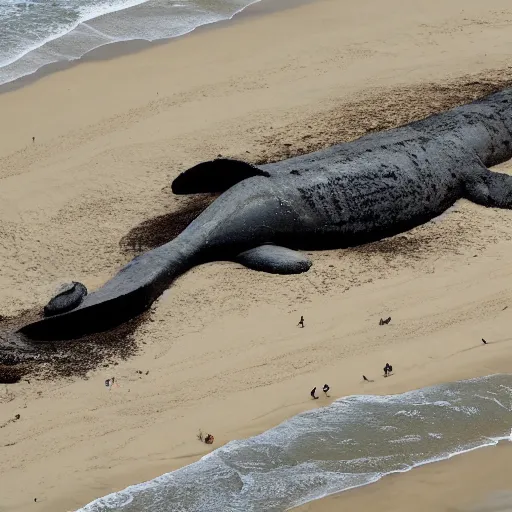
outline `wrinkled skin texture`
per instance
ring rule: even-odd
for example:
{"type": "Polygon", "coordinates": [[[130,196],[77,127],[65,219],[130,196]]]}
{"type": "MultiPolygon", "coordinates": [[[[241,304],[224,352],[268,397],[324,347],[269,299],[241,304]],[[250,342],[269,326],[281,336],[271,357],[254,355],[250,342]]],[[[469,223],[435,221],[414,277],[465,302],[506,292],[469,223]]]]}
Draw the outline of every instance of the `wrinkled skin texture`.
{"type": "MultiPolygon", "coordinates": [[[[194,167],[189,180],[187,172],[180,174],[176,193],[203,192],[214,186],[213,173],[219,173],[222,183],[232,185],[184,230],[175,240],[137,257],[102,287],[89,295],[74,310],[22,327],[21,332],[33,339],[64,339],[112,327],[146,310],[170,284],[174,278],[198,263],[215,260],[244,260],[243,253],[269,243],[292,249],[314,249],[352,246],[393,235],[423,223],[440,214],[461,197],[485,206],[508,208],[512,207],[512,178],[487,169],[512,157],[512,90],[506,90],[481,100],[393,130],[368,135],[359,139],[310,154],[255,168],[244,162],[231,161],[228,170],[224,161],[207,162],[194,167]],[[204,171],[209,173],[198,191],[193,188],[204,171]],[[235,177],[238,164],[241,182],[235,177]]],[[[285,251],[266,248],[258,261],[259,252],[250,253],[250,267],[273,272],[294,269],[304,271],[307,264],[299,254],[286,262],[285,251]]]]}

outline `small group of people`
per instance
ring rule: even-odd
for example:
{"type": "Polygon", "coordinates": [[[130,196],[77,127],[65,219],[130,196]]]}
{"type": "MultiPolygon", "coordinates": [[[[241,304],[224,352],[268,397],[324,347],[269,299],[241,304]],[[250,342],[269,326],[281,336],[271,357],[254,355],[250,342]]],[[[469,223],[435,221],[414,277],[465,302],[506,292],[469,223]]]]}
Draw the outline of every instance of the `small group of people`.
{"type": "MultiPolygon", "coordinates": [[[[384,372],[384,377],[388,377],[393,372],[393,367],[387,362],[383,370],[384,372]]],[[[311,390],[310,394],[313,399],[317,399],[319,398],[316,394],[316,386],[311,390]]],[[[379,324],[384,325],[389,324],[391,317],[389,317],[385,320],[381,318],[379,324]]],[[[304,329],[304,317],[301,315],[300,319],[297,325],[304,329]]],[[[327,393],[330,388],[326,383],[322,389],[326,396],[328,397],[327,393]]],[[[374,381],[369,379],[363,374],[363,380],[367,382],[372,382],[374,381]]],[[[486,343],[486,341],[482,339],[483,342],[486,343]]]]}
{"type": "MultiPolygon", "coordinates": [[[[383,370],[384,372],[384,377],[388,377],[392,373],[393,369],[393,367],[388,363],[387,362],[383,370]]],[[[330,388],[328,384],[324,384],[322,390],[325,394],[327,398],[328,397],[330,396],[326,393],[328,392],[330,388]]],[[[317,399],[319,398],[316,394],[316,387],[315,387],[311,390],[310,394],[313,399],[317,399]]],[[[373,380],[369,379],[364,375],[363,376],[363,380],[366,382],[374,382],[373,380]]]]}
{"type": "MultiPolygon", "coordinates": [[[[330,396],[326,393],[328,392],[330,388],[328,384],[324,384],[322,390],[326,396],[327,397],[329,397],[330,396]]],[[[310,394],[313,399],[317,399],[320,397],[316,396],[316,387],[315,387],[311,390],[310,394]]]]}

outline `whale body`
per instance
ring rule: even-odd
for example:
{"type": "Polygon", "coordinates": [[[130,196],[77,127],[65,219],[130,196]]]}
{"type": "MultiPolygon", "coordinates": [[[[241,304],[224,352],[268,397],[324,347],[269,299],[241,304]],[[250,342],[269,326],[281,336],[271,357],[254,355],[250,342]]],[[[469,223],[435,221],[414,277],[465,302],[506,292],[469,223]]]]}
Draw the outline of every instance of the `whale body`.
{"type": "Polygon", "coordinates": [[[126,321],[148,309],[175,278],[194,266],[209,261],[224,260],[237,261],[255,270],[279,273],[297,273],[307,271],[312,264],[299,250],[339,248],[370,242],[408,230],[439,215],[462,197],[488,207],[510,208],[512,204],[512,177],[487,168],[512,158],[512,89],[508,89],[482,99],[398,128],[369,135],[313,153],[258,167],[239,160],[220,159],[201,163],[179,175],[171,186],[176,194],[223,192],[220,196],[172,241],[136,257],[100,288],[86,296],[76,308],[23,326],[19,332],[34,340],[67,339],[107,329],[126,321]]]}

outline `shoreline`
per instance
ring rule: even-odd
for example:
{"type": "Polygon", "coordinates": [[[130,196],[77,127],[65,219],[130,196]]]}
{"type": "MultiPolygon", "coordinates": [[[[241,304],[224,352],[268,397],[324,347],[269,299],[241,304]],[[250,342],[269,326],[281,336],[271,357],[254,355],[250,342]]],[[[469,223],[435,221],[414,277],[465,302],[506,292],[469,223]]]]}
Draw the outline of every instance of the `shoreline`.
{"type": "Polygon", "coordinates": [[[390,479],[413,472],[416,474],[417,470],[421,470],[428,466],[442,464],[452,460],[452,459],[462,457],[480,451],[498,447],[510,440],[504,436],[493,440],[493,442],[455,452],[450,453],[440,458],[421,462],[404,470],[397,470],[386,473],[376,478],[375,480],[368,483],[347,488],[341,491],[333,492],[305,502],[290,509],[299,512],[307,512],[316,511],[317,507],[319,511],[331,506],[330,503],[337,499],[336,505],[339,506],[339,500],[348,493],[351,495],[356,491],[363,491],[366,487],[381,483],[390,479]]]}
{"type": "Polygon", "coordinates": [[[505,476],[510,466],[509,460],[512,453],[512,443],[508,441],[501,441],[495,445],[476,449],[430,464],[419,466],[403,474],[389,474],[384,476],[377,482],[324,497],[290,509],[296,512],[333,512],[345,507],[359,507],[363,509],[375,503],[381,503],[383,512],[391,511],[404,512],[410,509],[410,499],[413,494],[422,496],[422,500],[416,505],[418,512],[426,512],[434,509],[439,512],[461,511],[508,510],[504,505],[512,506],[512,487],[505,476]],[[496,506],[496,496],[500,493],[508,493],[507,502],[500,501],[501,508],[486,508],[496,506]],[[433,485],[442,485],[446,488],[450,486],[451,491],[431,492],[433,485]],[[476,468],[485,468],[485,474],[480,473],[476,468]]]}
{"type": "MultiPolygon", "coordinates": [[[[146,481],[196,460],[211,450],[194,438],[199,427],[215,434],[216,446],[265,431],[289,417],[329,401],[311,401],[308,392],[315,385],[329,381],[334,399],[351,394],[392,394],[433,384],[508,371],[512,360],[510,337],[512,275],[508,264],[512,250],[512,212],[484,208],[461,200],[442,218],[383,242],[353,249],[314,252],[312,270],[300,276],[274,276],[249,271],[231,263],[204,264],[178,279],[151,310],[151,319],[137,329],[138,355],[103,366],[82,379],[18,383],[0,394],[0,425],[21,414],[20,420],[1,429],[5,442],[0,448],[0,501],[6,512],[24,512],[37,497],[40,512],[68,511],[135,482],[146,481]],[[375,377],[386,360],[398,370],[391,380],[375,377]],[[119,385],[109,393],[103,382],[114,375],[119,385]],[[376,380],[369,388],[360,381],[363,373],[376,380]],[[379,317],[393,317],[390,326],[378,326],[379,317]],[[306,329],[294,328],[300,315],[305,315],[306,329]],[[485,349],[479,346],[482,335],[492,341],[485,349]]],[[[135,255],[119,245],[134,226],[180,210],[188,199],[171,195],[169,183],[183,168],[220,154],[256,161],[283,158],[425,116],[510,81],[510,31],[500,10],[510,12],[510,5],[501,0],[425,4],[420,8],[373,0],[341,9],[337,1],[319,0],[288,12],[252,18],[250,23],[234,23],[116,59],[82,63],[0,97],[5,136],[0,141],[0,265],[1,314],[12,314],[44,303],[59,283],[78,279],[92,291],[135,255]],[[200,52],[204,46],[215,50],[206,56],[200,52]],[[371,14],[361,27],[356,21],[371,14]]],[[[164,231],[166,226],[155,222],[152,229],[164,231]]],[[[510,162],[500,168],[512,173],[510,162]]]]}
{"type": "MultiPolygon", "coordinates": [[[[487,452],[492,448],[511,446],[507,451],[512,452],[512,439],[508,433],[498,437],[489,437],[485,444],[460,449],[432,459],[428,459],[417,463],[407,469],[390,471],[381,475],[372,481],[344,489],[340,491],[335,491],[309,500],[285,510],[291,510],[299,512],[316,512],[319,506],[318,512],[338,510],[340,497],[347,495],[351,499],[355,492],[364,494],[364,490],[368,487],[377,484],[385,486],[388,480],[406,474],[413,472],[415,477],[418,470],[422,471],[427,467],[434,466],[438,464],[444,465],[454,459],[459,459],[477,452],[487,452]]],[[[91,505],[97,501],[127,490],[134,492],[150,487],[154,479],[136,483],[105,496],[101,496],[86,505],[91,505]]],[[[327,407],[336,401],[369,395],[364,395],[343,396],[331,401],[329,405],[322,405],[320,409],[327,407]]],[[[164,473],[157,478],[164,478],[172,475],[173,471],[164,473]]],[[[293,418],[294,416],[288,418],[270,428],[274,428],[293,418]]],[[[402,394],[402,390],[391,395],[383,395],[388,397],[402,394]]],[[[452,382],[441,382],[433,386],[454,383],[452,382]]],[[[463,383],[467,380],[471,380],[475,377],[471,377],[458,382],[463,383]]],[[[201,460],[197,459],[190,462],[191,465],[201,460]]],[[[504,374],[493,374],[484,377],[490,377],[494,375],[506,375],[504,374]]],[[[417,389],[409,389],[404,392],[416,391],[417,389]]],[[[427,386],[418,389],[427,389],[432,386],[427,386]]],[[[244,439],[235,439],[232,441],[243,441],[244,439]]],[[[187,464],[176,469],[181,469],[190,464],[187,464]]],[[[511,488],[511,506],[512,504],[512,485],[511,488]]],[[[297,414],[308,411],[304,410],[297,414]]],[[[512,373],[507,373],[509,377],[512,373]]]]}
{"type": "Polygon", "coordinates": [[[156,47],[172,43],[176,40],[197,35],[212,30],[220,29],[234,22],[242,22],[254,17],[265,16],[278,12],[296,8],[316,0],[254,0],[251,4],[234,13],[231,18],[205,24],[196,27],[186,34],[151,41],[140,39],[135,39],[124,41],[118,41],[105,44],[90,50],[80,57],[75,59],[55,62],[44,65],[34,72],[11,81],[0,85],[0,94],[11,92],[32,84],[52,74],[61,72],[85,63],[111,60],[121,57],[143,52],[156,47]]]}

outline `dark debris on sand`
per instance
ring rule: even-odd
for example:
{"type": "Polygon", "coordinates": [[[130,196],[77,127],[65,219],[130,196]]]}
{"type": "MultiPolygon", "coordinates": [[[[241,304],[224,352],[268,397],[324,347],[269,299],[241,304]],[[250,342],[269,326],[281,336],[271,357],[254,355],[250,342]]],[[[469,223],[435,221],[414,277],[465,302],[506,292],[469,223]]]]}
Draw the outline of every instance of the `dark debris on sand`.
{"type": "Polygon", "coordinates": [[[84,336],[75,340],[66,340],[50,342],[33,342],[17,334],[16,330],[25,323],[36,320],[41,314],[37,312],[29,311],[16,317],[3,319],[0,323],[0,383],[10,384],[18,382],[22,378],[28,375],[41,379],[50,379],[77,376],[85,378],[88,372],[102,365],[106,366],[131,357],[137,352],[137,344],[135,340],[135,333],[139,325],[145,321],[149,313],[144,314],[128,322],[108,331],[84,336]]]}
{"type": "Polygon", "coordinates": [[[218,194],[198,194],[185,200],[178,210],[169,212],[147,220],[130,230],[130,232],[121,239],[119,244],[123,252],[130,255],[139,254],[160,246],[172,240],[177,236],[197,217],[218,197],[218,194]]]}
{"type": "MultiPolygon", "coordinates": [[[[150,313],[146,312],[138,317],[115,328],[104,332],[84,336],[74,340],[66,340],[49,342],[31,341],[15,332],[24,324],[36,321],[42,317],[42,310],[26,311],[15,317],[0,317],[0,384],[14,384],[29,375],[42,379],[51,379],[75,376],[86,377],[88,372],[100,366],[106,367],[135,355],[138,349],[135,337],[136,330],[148,317],[150,313]]],[[[218,195],[203,194],[185,199],[178,210],[142,222],[121,239],[120,246],[124,253],[133,256],[167,243],[184,230],[218,195]]]]}
{"type": "Polygon", "coordinates": [[[512,85],[510,74],[511,68],[498,71],[490,70],[477,75],[469,75],[453,80],[448,80],[444,83],[423,83],[419,85],[381,89],[374,89],[363,93],[358,97],[327,111],[321,117],[317,114],[312,118],[306,119],[305,124],[312,130],[305,135],[299,136],[295,120],[288,125],[270,130],[265,129],[258,141],[262,151],[251,163],[259,165],[314,152],[342,142],[348,142],[367,134],[395,128],[456,107],[497,92],[512,85]]]}

